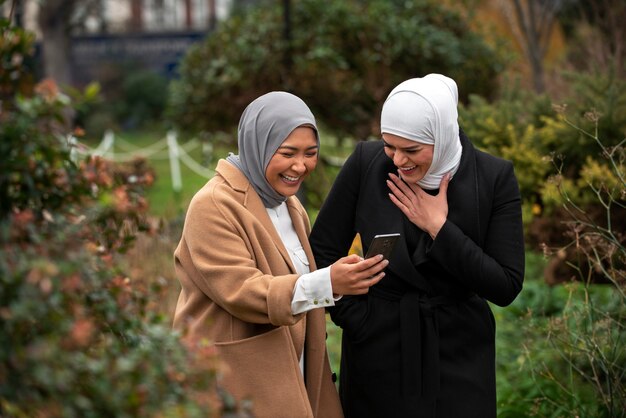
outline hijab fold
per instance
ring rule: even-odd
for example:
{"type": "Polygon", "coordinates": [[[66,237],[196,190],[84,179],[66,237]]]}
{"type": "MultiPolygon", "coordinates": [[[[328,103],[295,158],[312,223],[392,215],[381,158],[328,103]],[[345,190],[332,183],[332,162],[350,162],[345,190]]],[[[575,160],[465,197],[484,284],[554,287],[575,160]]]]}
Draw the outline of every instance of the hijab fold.
{"type": "Polygon", "coordinates": [[[242,171],[260,197],[266,207],[276,207],[286,200],[286,197],[275,191],[266,179],[265,172],[269,162],[280,146],[296,127],[306,125],[314,129],[319,148],[319,137],[314,116],[306,104],[299,98],[293,94],[281,91],[274,91],[261,96],[249,104],[243,112],[239,122],[238,131],[238,155],[230,153],[227,160],[242,171]]]}
{"type": "Polygon", "coordinates": [[[434,145],[432,162],[430,168],[422,179],[417,182],[420,187],[430,190],[438,189],[442,179],[446,173],[455,174],[459,166],[462,152],[462,148],[459,137],[458,113],[457,109],[458,101],[458,89],[454,80],[441,74],[429,74],[424,77],[406,80],[393,89],[383,105],[381,116],[381,133],[387,133],[399,136],[415,142],[434,145]]]}

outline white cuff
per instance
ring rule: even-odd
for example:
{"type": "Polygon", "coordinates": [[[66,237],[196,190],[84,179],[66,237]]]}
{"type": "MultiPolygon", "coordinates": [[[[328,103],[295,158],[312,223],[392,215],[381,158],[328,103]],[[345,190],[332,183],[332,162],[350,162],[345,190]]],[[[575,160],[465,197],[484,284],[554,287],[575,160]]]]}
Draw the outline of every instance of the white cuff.
{"type": "Polygon", "coordinates": [[[302,313],[317,308],[334,306],[334,302],[340,298],[335,299],[333,296],[330,274],[330,266],[313,272],[301,275],[298,279],[294,288],[294,292],[291,306],[293,315],[302,313]]]}

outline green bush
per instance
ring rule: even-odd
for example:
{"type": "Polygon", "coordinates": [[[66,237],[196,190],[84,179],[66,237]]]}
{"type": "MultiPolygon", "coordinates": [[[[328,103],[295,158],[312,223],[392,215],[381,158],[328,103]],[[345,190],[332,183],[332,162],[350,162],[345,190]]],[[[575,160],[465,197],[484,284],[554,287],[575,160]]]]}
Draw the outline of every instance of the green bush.
{"type": "Polygon", "coordinates": [[[591,213],[601,212],[595,190],[614,189],[620,182],[603,158],[602,151],[589,134],[599,137],[607,138],[606,149],[614,148],[626,135],[626,82],[614,78],[584,74],[569,74],[573,82],[571,92],[562,105],[552,107],[549,98],[513,88],[506,92],[497,100],[492,103],[477,95],[471,96],[468,105],[460,105],[460,124],[476,146],[514,162],[524,204],[525,225],[530,228],[530,243],[535,246],[552,241],[563,243],[564,227],[556,225],[563,200],[555,184],[568,191],[568,199],[584,207],[591,213]],[[566,111],[572,122],[581,129],[572,129],[561,116],[566,111]],[[557,176],[553,174],[554,165],[565,168],[557,176]],[[593,184],[596,189],[588,188],[586,184],[593,184]]]}
{"type": "Polygon", "coordinates": [[[74,122],[86,130],[92,136],[101,138],[106,130],[157,128],[165,130],[166,126],[162,119],[164,114],[168,98],[168,89],[169,79],[153,70],[145,69],[138,65],[124,64],[111,64],[107,66],[99,82],[90,84],[85,90],[86,94],[69,87],[67,90],[73,101],[75,111],[74,122]]]}
{"type": "MultiPolygon", "coordinates": [[[[69,98],[61,94],[53,81],[46,80],[33,88],[19,89],[23,92],[34,91],[32,96],[16,92],[22,80],[15,79],[1,86],[4,98],[0,104],[0,151],[3,155],[0,172],[0,359],[0,416],[7,417],[183,417],[218,416],[224,403],[216,390],[216,372],[219,364],[212,347],[203,342],[189,341],[185,345],[163,317],[148,307],[166,291],[161,283],[145,280],[139,283],[131,281],[121,268],[120,256],[131,245],[137,233],[151,230],[145,215],[146,203],[142,195],[153,179],[142,165],[116,166],[95,157],[77,164],[72,161],[67,139],[72,109],[69,98]]],[[[26,35],[0,19],[3,40],[26,35]]],[[[17,53],[2,44],[0,56],[17,53]]],[[[23,54],[30,49],[27,41],[23,45],[23,54]]]]}
{"type": "MultiPolygon", "coordinates": [[[[33,82],[32,68],[28,66],[32,60],[32,55],[34,51],[34,45],[35,35],[20,28],[11,28],[8,19],[0,18],[0,31],[3,35],[0,39],[0,102],[8,101],[9,105],[15,92],[25,93],[32,90],[32,80],[33,82]]],[[[6,0],[0,0],[1,7],[6,0]]],[[[3,107],[8,105],[5,103],[3,107]]]]}
{"type": "Polygon", "coordinates": [[[142,127],[148,124],[159,123],[165,109],[167,101],[168,89],[168,80],[163,76],[151,70],[134,70],[127,73],[123,81],[123,98],[119,103],[119,107],[116,112],[117,118],[120,121],[126,126],[133,127],[142,127]]]}
{"type": "Polygon", "coordinates": [[[463,96],[472,93],[490,96],[496,92],[495,81],[500,59],[465,23],[460,16],[432,0],[413,0],[404,2],[372,1],[327,2],[320,0],[304,0],[293,3],[291,18],[292,37],[288,44],[284,38],[282,10],[275,4],[266,3],[228,20],[202,44],[188,53],[180,67],[181,78],[172,84],[170,99],[170,115],[182,128],[210,131],[223,130],[229,132],[234,128],[244,107],[260,94],[273,90],[289,90],[301,97],[311,106],[314,114],[340,137],[347,136],[363,139],[378,132],[377,120],[383,101],[391,89],[402,80],[432,72],[445,73],[457,79],[463,96]]]}
{"type": "Polygon", "coordinates": [[[0,355],[0,413],[4,416],[37,416],[45,412],[51,417],[151,416],[164,411],[179,409],[200,416],[204,405],[194,401],[193,396],[203,389],[209,393],[214,380],[214,371],[207,367],[199,369],[192,368],[192,352],[187,351],[167,324],[145,308],[151,298],[160,298],[160,287],[138,288],[116,266],[119,252],[127,248],[137,232],[147,227],[143,214],[146,206],[141,193],[146,181],[140,174],[122,175],[102,160],[89,160],[79,166],[70,161],[68,148],[51,132],[46,132],[50,121],[38,106],[43,97],[38,96],[31,100],[22,98],[15,112],[4,114],[0,142],[11,147],[9,171],[2,171],[3,216],[0,225],[0,344],[3,348],[0,355]],[[25,170],[19,165],[21,156],[25,158],[25,170]]]}
{"type": "Polygon", "coordinates": [[[551,109],[549,99],[544,96],[538,96],[513,89],[492,103],[477,95],[470,96],[469,104],[459,106],[459,119],[461,127],[476,146],[490,153],[512,161],[514,165],[521,192],[524,208],[524,223],[528,225],[536,214],[536,207],[541,203],[540,186],[546,179],[552,167],[547,157],[549,153],[547,142],[552,141],[563,129],[554,118],[554,113],[551,109]]]}
{"type": "MultiPolygon", "coordinates": [[[[503,325],[498,332],[499,374],[500,416],[535,416],[550,417],[571,416],[626,417],[626,331],[623,324],[626,319],[626,241],[621,224],[611,221],[617,218],[623,219],[626,206],[626,182],[624,141],[608,148],[596,135],[589,135],[602,156],[605,178],[616,179],[610,188],[599,188],[592,181],[581,194],[595,197],[595,202],[589,201],[583,208],[570,198],[570,189],[555,183],[563,206],[564,246],[546,247],[546,254],[568,261],[573,282],[549,287],[544,282],[526,281],[524,290],[510,309],[495,312],[497,317],[510,316],[498,323],[503,325]],[[599,207],[603,209],[602,216],[588,211],[599,207]],[[518,349],[521,345],[524,350],[521,356],[518,349]]],[[[566,118],[562,118],[564,123],[580,132],[581,128],[566,118]]],[[[564,179],[565,166],[557,166],[557,175],[564,179]]]]}

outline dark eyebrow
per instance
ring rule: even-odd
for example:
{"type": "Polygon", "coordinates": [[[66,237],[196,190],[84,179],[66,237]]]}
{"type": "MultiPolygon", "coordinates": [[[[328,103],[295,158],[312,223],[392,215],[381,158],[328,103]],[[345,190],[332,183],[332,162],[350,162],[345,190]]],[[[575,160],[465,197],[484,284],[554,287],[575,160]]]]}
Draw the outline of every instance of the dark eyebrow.
{"type": "MultiPolygon", "coordinates": [[[[300,149],[297,147],[286,145],[282,145],[277,149],[287,149],[295,151],[297,151],[300,149]]],[[[305,149],[308,151],[309,150],[316,149],[318,148],[317,144],[316,146],[311,146],[305,149]]]]}
{"type": "MultiPolygon", "coordinates": [[[[418,142],[416,145],[407,147],[398,147],[401,149],[406,151],[410,151],[419,149],[421,146],[418,142]]],[[[382,138],[383,143],[387,146],[389,147],[396,148],[388,143],[383,139],[382,138]]]]}

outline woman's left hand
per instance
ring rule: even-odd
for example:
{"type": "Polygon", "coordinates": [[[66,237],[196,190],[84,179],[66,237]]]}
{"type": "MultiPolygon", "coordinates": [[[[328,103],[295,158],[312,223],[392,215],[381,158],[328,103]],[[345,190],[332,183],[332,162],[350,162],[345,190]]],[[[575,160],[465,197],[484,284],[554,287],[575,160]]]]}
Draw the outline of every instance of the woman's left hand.
{"type": "Polygon", "coordinates": [[[433,196],[425,192],[421,187],[416,184],[407,184],[397,175],[390,173],[391,181],[387,179],[387,184],[392,192],[388,194],[392,201],[408,218],[411,222],[429,234],[433,240],[447,219],[448,212],[447,190],[450,179],[450,174],[445,174],[440,184],[439,194],[433,196]]]}

